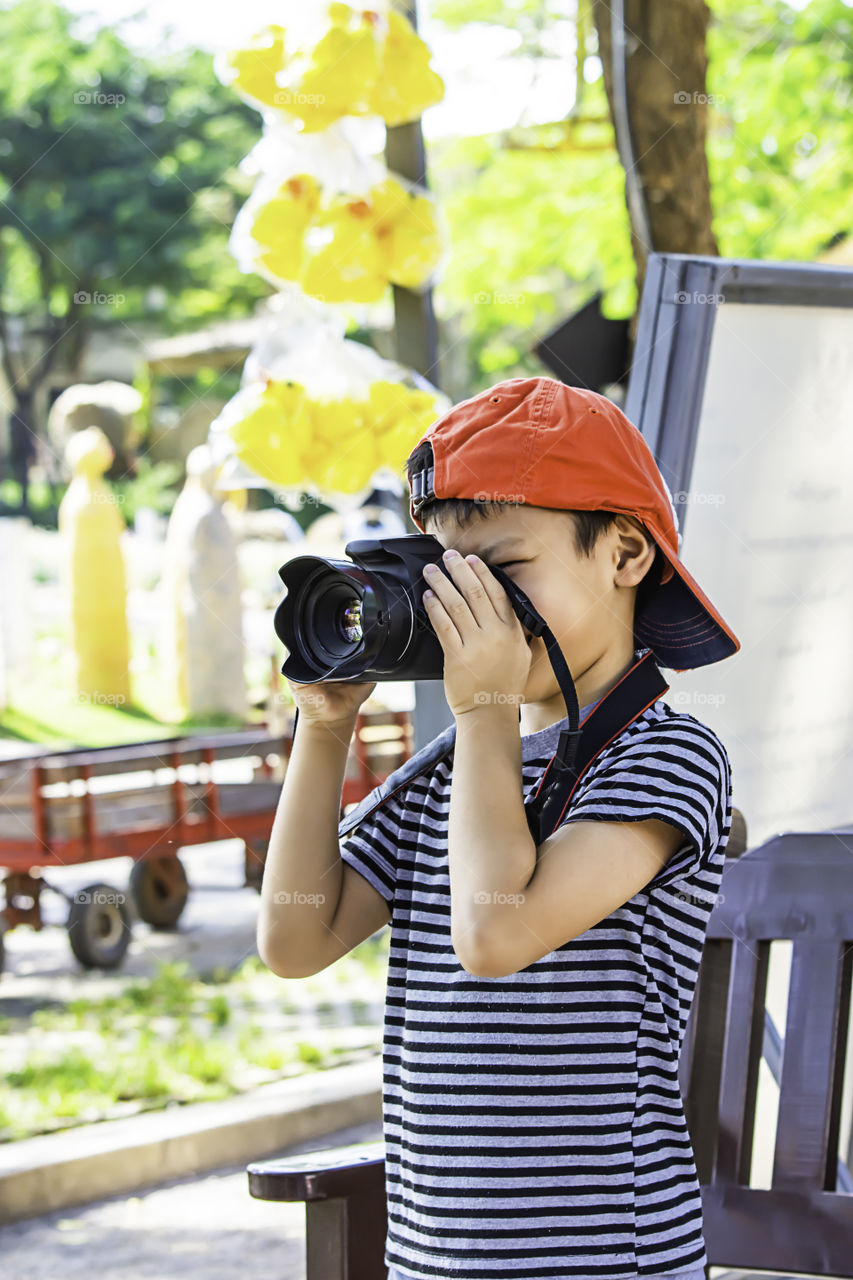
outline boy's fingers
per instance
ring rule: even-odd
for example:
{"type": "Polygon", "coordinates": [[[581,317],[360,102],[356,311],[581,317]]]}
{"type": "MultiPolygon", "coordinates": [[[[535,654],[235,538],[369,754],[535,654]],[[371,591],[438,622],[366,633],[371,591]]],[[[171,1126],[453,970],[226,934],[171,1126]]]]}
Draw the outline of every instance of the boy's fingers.
{"type": "Polygon", "coordinates": [[[429,589],[434,593],[430,596],[425,594],[423,600],[424,606],[431,624],[436,634],[446,652],[446,644],[452,641],[459,642],[463,639],[457,626],[443,603],[439,598],[433,587],[429,589]]]}
{"type": "Polygon", "coordinates": [[[495,611],[502,620],[508,623],[516,616],[505,590],[502,585],[492,573],[486,564],[479,557],[473,556],[466,557],[466,561],[480,580],[495,611]]]}
{"type": "MultiPolygon", "coordinates": [[[[480,602],[468,599],[465,594],[463,576],[462,585],[458,585],[452,578],[441,572],[429,574],[424,571],[424,577],[429,587],[435,594],[451,619],[462,640],[481,628],[480,616],[483,611],[483,604],[488,604],[484,597],[480,602]]],[[[445,561],[448,570],[452,575],[459,572],[445,561]]],[[[454,564],[459,565],[458,559],[454,564]]],[[[473,577],[469,568],[468,573],[473,577]]]]}

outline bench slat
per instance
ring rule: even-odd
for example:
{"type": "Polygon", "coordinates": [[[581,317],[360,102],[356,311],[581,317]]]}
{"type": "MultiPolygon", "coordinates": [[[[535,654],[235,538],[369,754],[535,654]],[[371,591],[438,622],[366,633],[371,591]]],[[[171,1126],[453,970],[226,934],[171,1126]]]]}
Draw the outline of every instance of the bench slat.
{"type": "Polygon", "coordinates": [[[732,957],[722,1074],[720,1090],[718,1149],[715,1176],[730,1181],[748,1184],[753,1150],[757,1082],[763,1044],[764,1016],[771,945],[767,941],[746,943],[736,939],[731,945],[732,957]]]}
{"type": "Polygon", "coordinates": [[[707,939],[683,1045],[679,1073],[682,1095],[685,1099],[685,1117],[693,1146],[699,1181],[711,1181],[718,1134],[718,1114],[716,1109],[703,1105],[701,1100],[719,1096],[725,1028],[727,1015],[731,944],[721,940],[707,939]]]}
{"type": "MultiPolygon", "coordinates": [[[[772,1183],[773,1189],[794,1190],[801,1187],[835,1190],[842,1079],[838,1067],[845,1048],[840,1045],[839,1008],[842,982],[846,983],[846,998],[841,1001],[849,1012],[849,971],[843,976],[843,947],[836,939],[794,941],[772,1183]]],[[[847,1019],[843,1025],[846,1040],[847,1019]]]]}

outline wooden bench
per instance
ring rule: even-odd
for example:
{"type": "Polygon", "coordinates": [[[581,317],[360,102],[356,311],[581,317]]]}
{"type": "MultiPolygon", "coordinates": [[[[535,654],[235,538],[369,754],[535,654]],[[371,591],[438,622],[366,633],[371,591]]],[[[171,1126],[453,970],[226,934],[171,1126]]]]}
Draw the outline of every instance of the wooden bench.
{"type": "MultiPolygon", "coordinates": [[[[853,1279],[853,1181],[838,1149],[853,958],[853,831],[780,835],[747,852],[744,817],[735,809],[719,899],[712,913],[678,1071],[702,1193],[706,1248],[711,1266],[853,1279]],[[771,1189],[749,1187],[759,1066],[763,1056],[781,1087],[771,1189]],[[770,944],[777,939],[794,943],[784,1045],[765,1007],[770,944]]],[[[251,1163],[247,1169],[250,1195],[258,1199],[306,1204],[306,1280],[385,1280],[384,1247],[387,1225],[382,1141],[251,1163]]]]}

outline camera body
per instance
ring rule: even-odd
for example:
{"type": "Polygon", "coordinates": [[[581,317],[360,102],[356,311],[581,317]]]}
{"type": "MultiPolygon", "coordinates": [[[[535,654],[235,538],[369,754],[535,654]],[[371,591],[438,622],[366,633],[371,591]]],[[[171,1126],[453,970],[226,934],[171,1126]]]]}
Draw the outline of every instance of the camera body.
{"type": "MultiPolygon", "coordinates": [[[[280,671],[299,684],[349,680],[367,682],[443,679],[444,653],[423,604],[425,564],[438,563],[444,573],[443,545],[430,534],[415,534],[383,539],[353,541],[344,548],[349,561],[297,555],[278,570],[287,593],[274,614],[274,629],[289,653],[280,671]]],[[[505,590],[520,621],[535,635],[541,635],[546,625],[526,596],[503,570],[488,566],[505,590]]]]}

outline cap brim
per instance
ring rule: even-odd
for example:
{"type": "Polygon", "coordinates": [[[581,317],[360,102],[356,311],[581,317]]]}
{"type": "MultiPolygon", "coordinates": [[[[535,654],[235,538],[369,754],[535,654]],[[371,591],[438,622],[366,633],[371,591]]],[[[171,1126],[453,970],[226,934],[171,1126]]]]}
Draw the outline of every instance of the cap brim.
{"type": "Polygon", "coordinates": [[[668,581],[659,586],[635,620],[635,634],[638,641],[653,650],[661,665],[675,671],[688,670],[721,661],[739,651],[740,642],[677,556],[662,541],[656,539],[657,544],[674,570],[668,581]]]}

